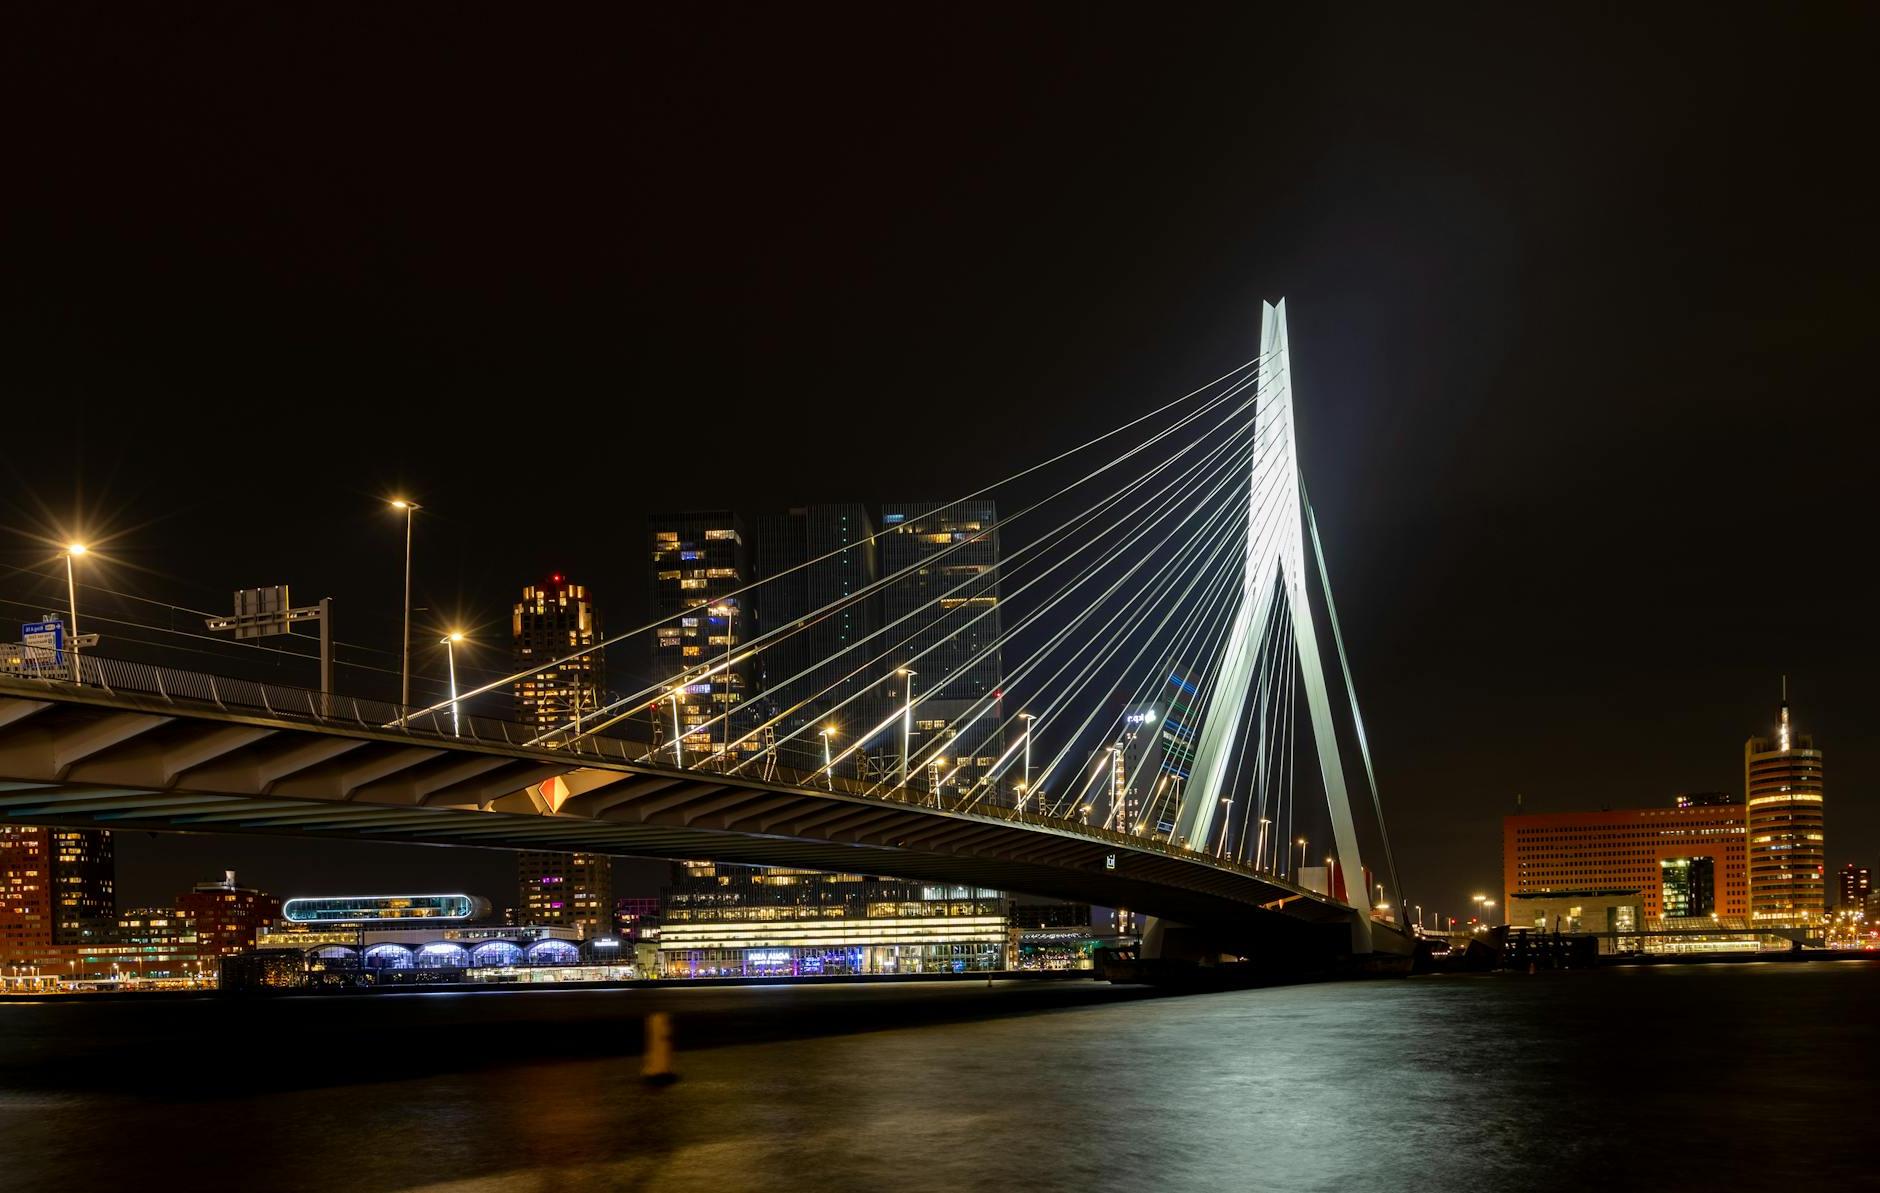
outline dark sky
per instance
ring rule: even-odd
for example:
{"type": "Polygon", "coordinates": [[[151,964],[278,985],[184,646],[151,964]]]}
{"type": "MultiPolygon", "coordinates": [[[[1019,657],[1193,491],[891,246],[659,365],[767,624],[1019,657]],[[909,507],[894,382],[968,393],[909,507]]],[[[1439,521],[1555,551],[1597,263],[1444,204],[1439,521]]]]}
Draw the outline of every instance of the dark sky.
{"type": "MultiPolygon", "coordinates": [[[[1499,882],[1499,819],[1520,792],[1531,809],[1658,804],[1682,789],[1740,790],[1742,738],[1772,721],[1779,674],[1789,673],[1797,718],[1828,750],[1830,861],[1877,862],[1871,442],[1876,265],[1870,9],[1496,8],[1267,6],[1157,15],[1144,6],[952,9],[649,7],[576,11],[71,5],[8,25],[0,377],[9,417],[0,492],[5,564],[0,622],[56,599],[43,537],[81,532],[105,546],[101,583],[196,609],[225,607],[231,588],[290,581],[299,597],[335,596],[346,641],[395,649],[400,539],[382,498],[401,489],[422,500],[417,594],[433,623],[465,619],[498,638],[518,586],[554,567],[590,578],[617,629],[643,606],[642,515],[682,494],[772,504],[961,494],[1253,356],[1260,298],[1288,297],[1301,439],[1405,882],[1416,902],[1457,910],[1499,882]]],[[[126,896],[152,902],[225,865],[287,894],[336,881],[507,892],[502,854],[207,838],[127,840],[126,896]]]]}

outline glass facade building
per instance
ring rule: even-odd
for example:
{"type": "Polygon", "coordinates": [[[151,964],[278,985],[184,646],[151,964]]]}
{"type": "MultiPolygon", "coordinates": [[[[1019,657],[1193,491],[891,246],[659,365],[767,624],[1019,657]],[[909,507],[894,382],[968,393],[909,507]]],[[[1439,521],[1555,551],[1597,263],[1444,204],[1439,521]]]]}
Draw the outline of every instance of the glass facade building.
{"type": "MultiPolygon", "coordinates": [[[[658,623],[649,636],[651,673],[662,684],[686,678],[652,709],[654,735],[666,751],[680,749],[689,765],[710,755],[730,741],[729,715],[746,699],[751,681],[749,663],[738,658],[737,647],[752,634],[745,596],[738,591],[749,583],[750,570],[744,519],[730,510],[654,515],[648,522],[652,569],[651,612],[658,623]],[[675,734],[684,744],[673,746],[675,734]]],[[[759,746],[752,740],[745,748],[753,753],[759,746]]]]}
{"type": "Polygon", "coordinates": [[[658,939],[660,976],[678,978],[822,976],[990,971],[1011,968],[1017,932],[1000,892],[857,875],[829,874],[686,863],[676,869],[658,939]]]}
{"type": "Polygon", "coordinates": [[[288,921],[300,924],[348,924],[419,919],[430,920],[462,920],[480,918],[490,913],[490,903],[480,898],[464,894],[429,894],[425,895],[397,895],[298,897],[289,899],[282,905],[282,917],[288,921]]]}

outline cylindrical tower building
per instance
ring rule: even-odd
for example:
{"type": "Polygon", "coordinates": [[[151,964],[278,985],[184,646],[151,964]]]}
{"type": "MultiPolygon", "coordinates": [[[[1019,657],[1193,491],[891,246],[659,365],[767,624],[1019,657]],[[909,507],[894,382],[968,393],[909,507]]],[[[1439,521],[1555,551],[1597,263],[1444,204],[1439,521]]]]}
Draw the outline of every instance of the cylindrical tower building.
{"type": "Polygon", "coordinates": [[[1775,739],[1752,737],[1745,745],[1745,769],[1749,895],[1752,924],[1779,926],[1814,926],[1823,922],[1826,912],[1823,756],[1810,737],[1793,733],[1785,686],[1775,739]]]}

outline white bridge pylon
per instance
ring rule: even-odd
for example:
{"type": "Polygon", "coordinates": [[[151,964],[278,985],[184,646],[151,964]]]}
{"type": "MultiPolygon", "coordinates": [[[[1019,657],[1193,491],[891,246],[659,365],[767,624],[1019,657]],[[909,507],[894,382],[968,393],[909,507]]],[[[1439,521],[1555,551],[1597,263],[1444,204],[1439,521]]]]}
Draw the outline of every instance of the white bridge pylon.
{"type": "Polygon", "coordinates": [[[1308,594],[1305,567],[1306,539],[1293,419],[1284,299],[1277,304],[1262,303],[1260,372],[1254,416],[1256,449],[1250,477],[1247,556],[1240,598],[1219,661],[1211,699],[1201,725],[1187,788],[1176,821],[1175,838],[1191,843],[1209,842],[1222,800],[1240,726],[1245,722],[1262,649],[1281,601],[1286,602],[1323,783],[1333,829],[1337,870],[1348,891],[1359,891],[1351,905],[1365,911],[1356,918],[1363,948],[1368,949],[1369,915],[1361,860],[1333,720],[1322,657],[1308,594]]]}

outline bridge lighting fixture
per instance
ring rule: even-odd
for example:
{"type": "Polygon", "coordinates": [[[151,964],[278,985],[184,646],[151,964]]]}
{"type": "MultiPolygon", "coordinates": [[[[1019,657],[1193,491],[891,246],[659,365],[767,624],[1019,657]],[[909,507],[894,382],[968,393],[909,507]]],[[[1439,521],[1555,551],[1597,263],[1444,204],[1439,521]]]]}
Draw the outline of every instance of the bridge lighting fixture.
{"type": "Polygon", "coordinates": [[[465,636],[462,631],[452,630],[439,640],[446,648],[451,713],[453,729],[453,736],[460,736],[460,717],[458,691],[454,663],[454,650],[455,644],[464,640],[465,636]]]}
{"type": "Polygon", "coordinates": [[[421,508],[419,504],[399,496],[390,500],[391,507],[404,513],[406,522],[403,610],[402,614],[403,628],[401,666],[401,708],[410,709],[410,631],[413,524],[415,512],[421,508]]]}

